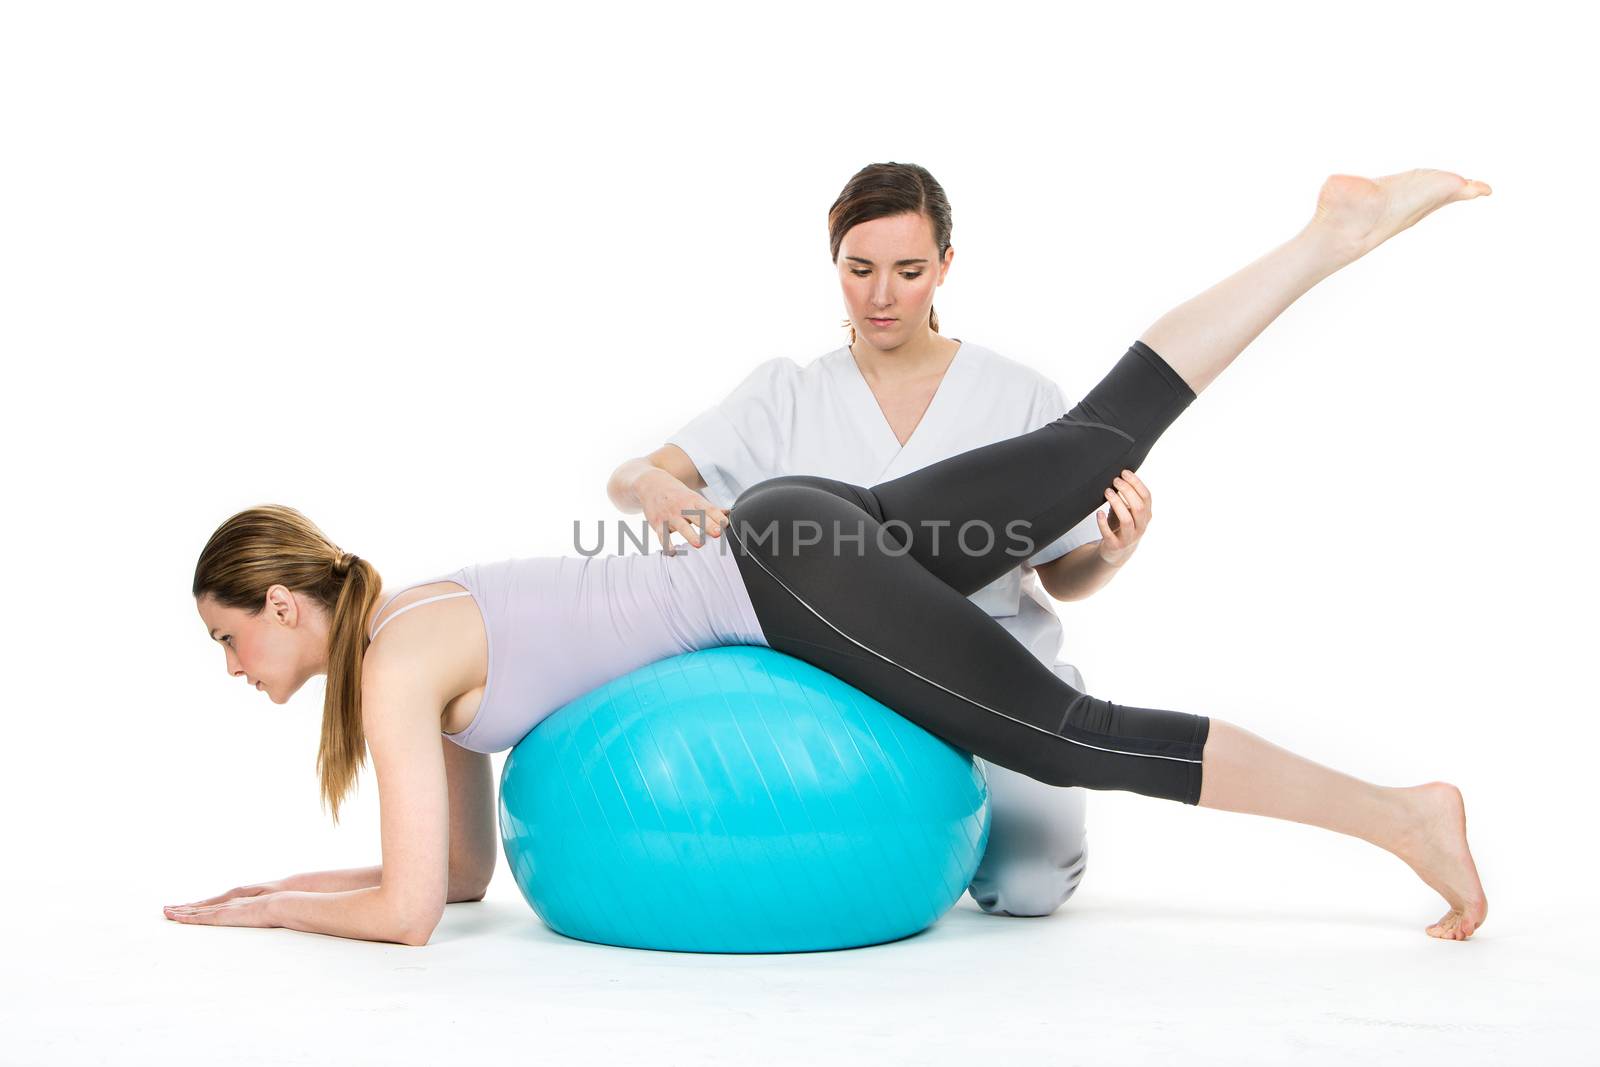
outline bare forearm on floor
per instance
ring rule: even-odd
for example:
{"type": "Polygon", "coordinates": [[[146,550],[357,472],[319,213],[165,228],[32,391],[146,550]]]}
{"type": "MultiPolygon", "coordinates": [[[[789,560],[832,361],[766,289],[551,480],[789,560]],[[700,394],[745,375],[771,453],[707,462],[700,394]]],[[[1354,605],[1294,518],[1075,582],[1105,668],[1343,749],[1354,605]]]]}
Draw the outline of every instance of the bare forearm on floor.
{"type": "MultiPolygon", "coordinates": [[[[333,893],[362,889],[382,885],[382,865],[366,867],[309,872],[291,876],[278,883],[281,889],[293,891],[333,893]]],[[[478,900],[484,895],[487,880],[451,873],[448,899],[450,903],[478,900]]]]}

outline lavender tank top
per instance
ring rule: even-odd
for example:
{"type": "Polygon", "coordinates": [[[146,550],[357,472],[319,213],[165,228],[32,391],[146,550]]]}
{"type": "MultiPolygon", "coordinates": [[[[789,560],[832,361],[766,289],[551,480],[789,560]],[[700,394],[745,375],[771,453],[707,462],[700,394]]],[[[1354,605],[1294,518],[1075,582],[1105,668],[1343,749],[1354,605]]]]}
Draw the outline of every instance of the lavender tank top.
{"type": "Polygon", "coordinates": [[[602,684],[652,662],[699,649],[733,644],[767,645],[726,538],[711,539],[700,549],[679,545],[678,555],[648,554],[583,557],[533,557],[469,565],[447,575],[412,583],[397,592],[443,580],[459,584],[467,590],[424,599],[405,606],[378,624],[371,637],[405,611],[441,599],[471,595],[482,616],[488,643],[488,671],[482,699],[473,721],[462,731],[443,735],[465,749],[488,753],[510,748],[553,711],[602,684]]]}

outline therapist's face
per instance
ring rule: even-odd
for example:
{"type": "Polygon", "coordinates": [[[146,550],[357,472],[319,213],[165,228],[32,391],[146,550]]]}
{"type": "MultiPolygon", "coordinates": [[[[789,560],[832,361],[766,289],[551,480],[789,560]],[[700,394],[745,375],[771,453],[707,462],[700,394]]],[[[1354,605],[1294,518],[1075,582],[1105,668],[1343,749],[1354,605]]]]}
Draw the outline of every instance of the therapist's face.
{"type": "Polygon", "coordinates": [[[848,313],[858,339],[881,349],[893,349],[914,338],[925,336],[936,287],[942,284],[954,254],[953,246],[939,259],[930,220],[922,214],[908,213],[863,222],[848,230],[841,241],[837,264],[848,313]]]}

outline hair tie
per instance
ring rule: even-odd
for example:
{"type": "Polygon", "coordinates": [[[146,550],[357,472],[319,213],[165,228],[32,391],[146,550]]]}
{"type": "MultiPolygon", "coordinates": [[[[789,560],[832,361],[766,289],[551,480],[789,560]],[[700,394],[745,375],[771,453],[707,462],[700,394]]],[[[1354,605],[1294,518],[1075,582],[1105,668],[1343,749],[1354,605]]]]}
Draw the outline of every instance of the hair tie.
{"type": "Polygon", "coordinates": [[[340,578],[345,578],[355,563],[359,560],[359,556],[352,553],[343,553],[333,565],[334,574],[340,578]]]}

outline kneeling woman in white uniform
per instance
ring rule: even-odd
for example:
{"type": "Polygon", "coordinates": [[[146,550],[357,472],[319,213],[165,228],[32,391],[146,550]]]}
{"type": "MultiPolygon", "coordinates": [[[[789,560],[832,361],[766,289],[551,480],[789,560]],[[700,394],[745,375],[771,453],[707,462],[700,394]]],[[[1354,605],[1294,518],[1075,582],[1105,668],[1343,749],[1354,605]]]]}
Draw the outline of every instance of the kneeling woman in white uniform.
{"type": "MultiPolygon", "coordinates": [[[[716,530],[741,492],[762,481],[787,474],[810,474],[870,487],[968,450],[1035,430],[1058,418],[1069,406],[1053,381],[984,347],[940,336],[933,300],[953,261],[951,209],[944,190],[925,168],[892,162],[865,167],[851,178],[829,211],[830,248],[849,317],[851,343],[800,367],[785,357],[762,363],[722,402],[693,419],[650,456],[624,462],[611,476],[607,492],[621,511],[643,513],[652,530],[677,530],[695,546],[707,530],[716,530]]],[[[1087,515],[1073,529],[970,597],[1036,657],[1080,691],[1084,680],[1073,664],[1058,662],[1063,630],[1049,599],[1080,600],[1104,585],[1130,556],[1150,516],[1149,492],[1136,473],[1106,490],[1108,508],[1087,515]]],[[[993,815],[988,847],[969,888],[978,905],[990,913],[1023,916],[1049,915],[1073,894],[1086,866],[1085,789],[1047,785],[997,764],[986,763],[993,815]]]]}

